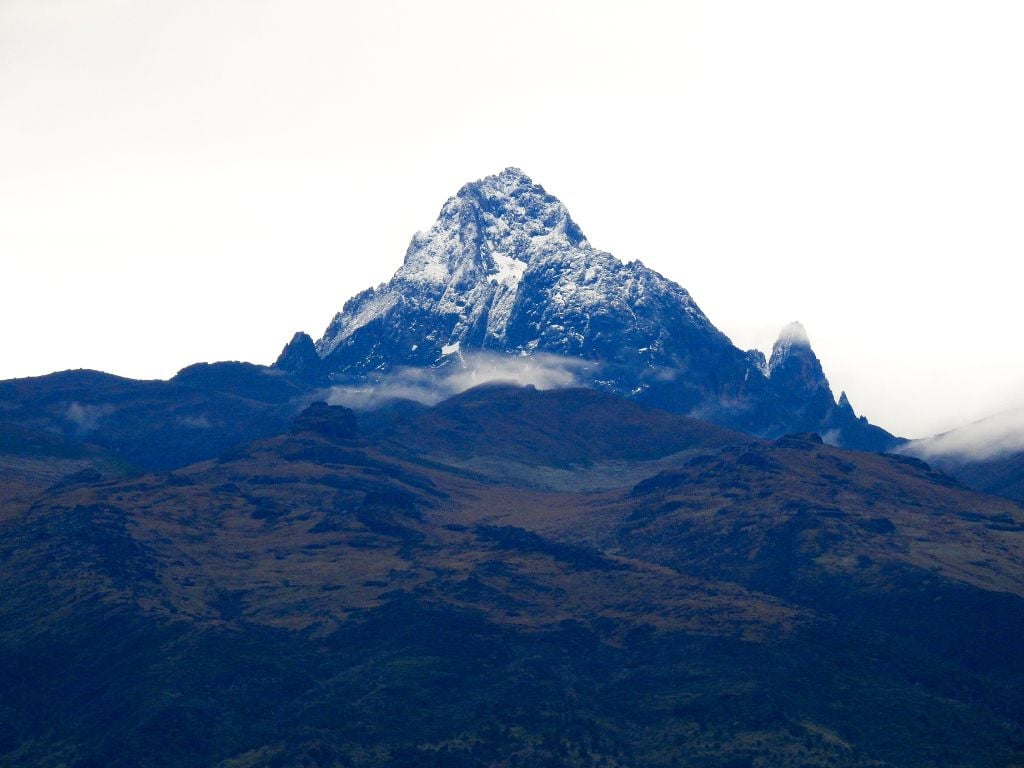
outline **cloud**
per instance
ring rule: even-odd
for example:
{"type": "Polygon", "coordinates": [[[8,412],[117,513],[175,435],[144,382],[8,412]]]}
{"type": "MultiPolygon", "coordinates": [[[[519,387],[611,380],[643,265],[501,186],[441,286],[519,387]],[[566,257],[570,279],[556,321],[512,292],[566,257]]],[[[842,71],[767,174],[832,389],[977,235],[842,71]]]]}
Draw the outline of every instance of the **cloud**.
{"type": "Polygon", "coordinates": [[[81,433],[90,432],[97,428],[101,419],[114,411],[114,407],[108,404],[100,405],[82,404],[76,401],[69,405],[64,417],[81,433]]]}
{"type": "Polygon", "coordinates": [[[984,460],[1015,452],[1024,451],[1024,407],[1002,413],[936,436],[911,442],[902,448],[902,452],[926,459],[945,458],[957,458],[977,460],[984,460]]]}
{"type": "Polygon", "coordinates": [[[671,382],[676,380],[683,372],[682,367],[673,367],[659,366],[657,367],[645,369],[641,374],[642,378],[652,380],[656,382],[671,382]]]}
{"type": "Polygon", "coordinates": [[[532,385],[538,389],[555,389],[579,385],[578,374],[589,365],[586,361],[552,355],[538,354],[527,357],[511,357],[486,353],[463,353],[461,362],[440,369],[404,368],[385,374],[370,385],[332,387],[325,393],[328,404],[341,405],[358,410],[371,410],[396,399],[413,400],[429,406],[481,384],[501,382],[524,386],[532,385]]]}
{"type": "Polygon", "coordinates": [[[842,434],[841,430],[833,428],[835,429],[830,429],[824,432],[820,435],[824,444],[835,447],[841,447],[841,442],[842,434]]]}

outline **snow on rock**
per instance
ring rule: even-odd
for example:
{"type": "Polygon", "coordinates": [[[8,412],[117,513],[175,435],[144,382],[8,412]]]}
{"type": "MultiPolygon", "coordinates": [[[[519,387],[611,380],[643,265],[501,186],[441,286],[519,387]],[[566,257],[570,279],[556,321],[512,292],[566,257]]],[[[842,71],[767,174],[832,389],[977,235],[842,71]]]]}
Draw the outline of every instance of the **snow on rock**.
{"type": "Polygon", "coordinates": [[[527,262],[499,253],[494,253],[492,256],[497,272],[491,277],[497,282],[507,288],[515,288],[521,280],[524,273],[527,267],[527,262]]]}
{"type": "Polygon", "coordinates": [[[451,333],[460,339],[479,323],[486,327],[486,337],[501,338],[520,284],[531,262],[548,253],[585,246],[585,240],[563,204],[536,185],[519,169],[509,168],[499,174],[467,185],[445,203],[435,224],[427,231],[414,235],[403,264],[389,283],[355,297],[333,321],[317,345],[318,352],[326,358],[362,328],[401,309],[439,314],[453,319],[451,333]]]}

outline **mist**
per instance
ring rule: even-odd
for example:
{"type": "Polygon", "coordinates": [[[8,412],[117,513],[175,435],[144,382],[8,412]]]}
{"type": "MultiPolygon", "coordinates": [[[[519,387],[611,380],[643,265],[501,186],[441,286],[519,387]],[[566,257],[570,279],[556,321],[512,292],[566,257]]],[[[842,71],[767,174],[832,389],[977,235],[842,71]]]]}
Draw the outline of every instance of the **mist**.
{"type": "Polygon", "coordinates": [[[97,429],[101,420],[106,416],[114,412],[114,407],[108,404],[100,405],[83,404],[75,401],[68,406],[65,413],[66,420],[71,423],[79,434],[91,432],[97,429]]]}
{"type": "Polygon", "coordinates": [[[387,373],[363,386],[337,386],[329,389],[325,397],[329,404],[346,406],[355,410],[372,410],[394,400],[412,400],[429,406],[479,385],[499,382],[545,389],[565,388],[579,385],[578,373],[589,365],[586,361],[547,354],[538,354],[528,357],[510,357],[488,353],[463,353],[454,365],[437,369],[403,368],[387,373]]]}
{"type": "Polygon", "coordinates": [[[935,458],[957,458],[977,460],[985,460],[1024,450],[1024,406],[975,422],[954,430],[907,444],[903,451],[926,459],[935,458]]]}

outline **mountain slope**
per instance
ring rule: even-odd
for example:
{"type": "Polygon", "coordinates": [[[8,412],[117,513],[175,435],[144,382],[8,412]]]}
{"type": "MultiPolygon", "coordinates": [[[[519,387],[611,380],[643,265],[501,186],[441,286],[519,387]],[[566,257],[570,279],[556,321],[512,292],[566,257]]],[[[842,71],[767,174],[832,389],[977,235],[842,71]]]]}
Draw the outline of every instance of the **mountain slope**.
{"type": "Polygon", "coordinates": [[[581,468],[596,461],[650,460],[688,449],[707,449],[752,440],[747,436],[679,415],[638,405],[619,397],[584,389],[539,390],[500,383],[479,386],[440,403],[435,407],[388,424],[377,431],[374,437],[396,443],[415,453],[454,458],[497,456],[535,464],[581,468]]]}
{"type": "Polygon", "coordinates": [[[283,352],[277,367],[308,377],[312,371],[339,384],[406,368],[474,368],[476,354],[491,353],[512,357],[554,355],[583,361],[574,368],[578,384],[630,397],[644,403],[770,437],[810,426],[809,412],[818,418],[812,426],[848,446],[881,449],[893,443],[892,436],[855,418],[839,424],[835,400],[822,373],[817,386],[808,391],[806,379],[794,383],[786,365],[777,366],[777,382],[760,353],[740,351],[709,320],[685,289],[637,261],[625,263],[591,246],[562,203],[515,168],[467,185],[445,203],[433,227],[413,237],[403,264],[388,283],[360,293],[345,304],[315,346],[321,364],[312,359],[310,337],[299,333],[283,352]]]}
{"type": "Polygon", "coordinates": [[[302,412],[289,432],[170,473],[52,488],[0,528],[0,760],[6,765],[195,765],[252,766],[579,765],[978,766],[1018,764],[1024,756],[1024,634],[1024,515],[1015,503],[970,492],[913,459],[837,450],[806,434],[764,442],[591,392],[483,387],[424,411],[410,411],[368,437],[347,409],[317,404],[302,412]],[[569,493],[504,475],[465,471],[458,453],[480,448],[474,429],[496,436],[488,451],[495,461],[587,469],[631,424],[661,432],[665,445],[621,449],[617,460],[652,472],[614,486],[569,493]]]}
{"type": "Polygon", "coordinates": [[[235,444],[284,431],[307,395],[305,387],[274,369],[245,363],[225,362],[187,366],[169,381],[138,381],[89,370],[68,371],[42,376],[0,382],[0,455],[8,452],[7,435],[18,433],[42,434],[76,447],[78,451],[99,450],[143,470],[164,470],[215,457],[235,444]]]}

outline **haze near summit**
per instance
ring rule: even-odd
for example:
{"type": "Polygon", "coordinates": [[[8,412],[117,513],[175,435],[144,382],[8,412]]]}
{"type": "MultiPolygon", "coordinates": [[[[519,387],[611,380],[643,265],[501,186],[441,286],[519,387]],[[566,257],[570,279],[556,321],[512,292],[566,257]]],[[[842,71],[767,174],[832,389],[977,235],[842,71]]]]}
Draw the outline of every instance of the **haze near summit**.
{"type": "Polygon", "coordinates": [[[293,329],[318,334],[350,295],[394,273],[414,231],[428,226],[446,198],[466,182],[516,164],[563,201],[596,247],[643,262],[686,287],[713,322],[742,347],[769,348],[779,328],[795,318],[805,324],[831,382],[875,422],[906,436],[930,434],[1022,403],[1024,364],[1017,350],[1024,168],[1022,87],[1024,11],[1018,4],[861,3],[854,7],[815,3],[573,3],[483,6],[467,3],[204,3],[14,0],[0,6],[0,168],[0,242],[6,285],[0,315],[5,331],[0,378],[85,366],[137,377],[165,377],[196,360],[241,359],[270,363],[293,329]]]}

